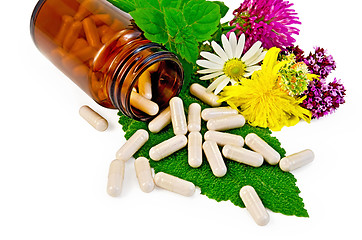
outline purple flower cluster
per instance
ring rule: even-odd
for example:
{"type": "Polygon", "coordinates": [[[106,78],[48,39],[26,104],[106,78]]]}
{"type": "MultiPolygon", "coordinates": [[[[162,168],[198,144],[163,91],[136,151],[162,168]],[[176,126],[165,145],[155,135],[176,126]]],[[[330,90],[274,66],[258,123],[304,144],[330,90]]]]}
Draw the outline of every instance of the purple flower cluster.
{"type": "Polygon", "coordinates": [[[326,79],[327,77],[331,72],[333,70],[337,67],[334,60],[332,56],[327,54],[327,51],[322,48],[318,47],[315,47],[315,52],[314,54],[310,53],[308,57],[305,58],[304,61],[307,65],[309,69],[310,72],[314,74],[319,75],[321,79],[326,79]]]}
{"type": "Polygon", "coordinates": [[[285,51],[282,52],[282,54],[286,55],[290,54],[294,54],[296,62],[304,62],[305,58],[304,57],[304,52],[303,50],[298,47],[300,46],[291,46],[287,47],[285,51]]]}
{"type": "Polygon", "coordinates": [[[344,95],[346,95],[346,91],[341,81],[335,78],[333,82],[327,83],[326,77],[337,67],[332,56],[327,54],[327,51],[319,47],[315,47],[315,53],[310,53],[305,59],[304,55],[304,51],[297,46],[292,46],[283,51],[282,55],[294,54],[296,57],[296,62],[304,62],[308,67],[308,71],[313,74],[319,75],[319,78],[309,82],[308,88],[302,95],[306,97],[301,106],[311,111],[312,113],[312,119],[317,119],[326,115],[333,113],[341,104],[345,103],[344,95]]]}
{"type": "Polygon", "coordinates": [[[285,49],[285,47],[292,46],[295,41],[291,34],[299,34],[299,29],[290,26],[294,24],[301,24],[294,9],[289,8],[294,5],[293,4],[283,0],[245,0],[238,9],[234,10],[234,19],[230,22],[230,26],[236,27],[230,31],[228,37],[231,32],[235,32],[239,36],[244,33],[246,37],[246,42],[245,49],[249,49],[255,42],[260,41],[263,43],[264,48],[269,49],[273,47],[277,47],[281,49],[285,49]]]}
{"type": "Polygon", "coordinates": [[[311,111],[312,113],[312,119],[317,119],[326,115],[333,113],[341,104],[345,103],[344,96],[346,95],[344,86],[340,82],[340,81],[335,78],[333,82],[326,83],[317,79],[310,82],[307,91],[305,92],[306,98],[301,105],[303,107],[311,111]]]}

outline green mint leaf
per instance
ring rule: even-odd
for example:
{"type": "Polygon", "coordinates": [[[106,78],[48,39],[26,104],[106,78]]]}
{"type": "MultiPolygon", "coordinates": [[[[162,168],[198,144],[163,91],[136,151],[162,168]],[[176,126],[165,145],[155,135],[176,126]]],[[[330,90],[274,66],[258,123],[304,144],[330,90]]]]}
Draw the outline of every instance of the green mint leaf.
{"type": "MultiPolygon", "coordinates": [[[[239,196],[240,188],[246,185],[252,185],[256,190],[266,208],[272,211],[288,215],[293,215],[301,217],[308,217],[308,212],[305,210],[303,200],[299,195],[300,191],[296,185],[296,180],[291,173],[281,171],[278,165],[274,166],[265,163],[259,168],[252,167],[225,159],[228,170],[227,174],[223,178],[218,178],[213,175],[208,163],[204,157],[202,166],[196,169],[189,167],[187,159],[187,148],[185,148],[158,162],[150,160],[151,167],[157,172],[165,172],[192,182],[201,189],[201,194],[217,201],[230,201],[235,205],[241,207],[245,207],[239,196]]],[[[280,143],[276,138],[271,136],[271,131],[267,129],[253,127],[246,125],[241,128],[229,131],[230,133],[242,135],[244,138],[248,133],[253,132],[257,134],[267,142],[283,156],[285,156],[285,150],[281,148],[280,143]]],[[[153,146],[161,142],[174,136],[173,130],[171,124],[157,134],[150,133],[149,141],[135,154],[135,158],[142,156],[149,158],[149,149],[153,146]]],[[[197,102],[204,108],[209,107],[190,95],[189,88],[192,83],[197,82],[205,86],[206,81],[199,81],[193,74],[191,79],[187,79],[184,83],[180,96],[183,99],[186,111],[191,103],[197,102]]],[[[136,131],[141,128],[148,130],[147,123],[133,120],[119,113],[120,117],[119,123],[122,125],[127,140],[136,131]]],[[[192,73],[192,68],[185,68],[185,76],[190,76],[192,73]]],[[[206,130],[205,122],[203,122],[201,133],[204,134],[206,130]]]]}
{"type": "MultiPolygon", "coordinates": [[[[199,53],[198,47],[200,42],[210,39],[212,34],[217,31],[220,21],[220,8],[218,4],[204,0],[132,0],[135,10],[130,13],[138,27],[143,31],[146,38],[153,42],[165,45],[169,50],[174,52],[186,60],[191,63],[195,63],[199,53]]],[[[114,1],[126,1],[124,0],[111,0],[114,1]]]]}
{"type": "Polygon", "coordinates": [[[173,38],[175,38],[177,34],[179,34],[182,30],[182,29],[186,27],[187,25],[186,21],[181,11],[175,8],[165,8],[164,10],[165,18],[165,22],[169,35],[173,38]]]}
{"type": "Polygon", "coordinates": [[[198,43],[195,37],[191,34],[187,32],[187,29],[185,29],[179,33],[176,37],[175,40],[177,52],[183,56],[188,62],[195,64],[197,60],[199,53],[198,47],[198,43]]]}
{"type": "Polygon", "coordinates": [[[137,8],[148,8],[146,9],[150,8],[151,9],[162,10],[161,5],[161,1],[163,0],[134,0],[135,2],[136,9],[137,8]]]}
{"type": "Polygon", "coordinates": [[[201,0],[191,0],[184,6],[183,11],[184,16],[188,24],[192,29],[196,38],[198,42],[209,40],[212,34],[217,30],[220,23],[220,8],[218,4],[212,2],[201,0]]]}
{"type": "Polygon", "coordinates": [[[177,53],[178,53],[190,63],[195,63],[197,59],[198,55],[198,43],[195,37],[193,36],[191,28],[187,27],[187,24],[181,11],[177,9],[171,8],[164,8],[165,16],[165,20],[169,34],[174,40],[175,45],[177,53]]]}
{"type": "Polygon", "coordinates": [[[167,43],[168,39],[167,30],[165,24],[164,17],[163,13],[155,9],[147,8],[139,8],[130,13],[133,18],[140,29],[142,29],[144,32],[145,37],[151,41],[158,43],[164,44],[167,43]]]}
{"type": "Polygon", "coordinates": [[[162,0],[161,5],[164,7],[169,7],[178,9],[182,10],[185,5],[186,4],[191,0],[162,0]]]}
{"type": "Polygon", "coordinates": [[[181,0],[162,0],[161,2],[161,6],[163,7],[174,8],[178,9],[180,8],[181,0]]]}
{"type": "Polygon", "coordinates": [[[180,0],[180,9],[182,10],[187,3],[191,1],[192,0],[180,0]]]}
{"type": "Polygon", "coordinates": [[[107,0],[115,6],[124,11],[128,13],[135,10],[135,0],[107,0]]]}
{"type": "Polygon", "coordinates": [[[173,8],[164,8],[165,18],[165,22],[168,30],[169,36],[173,39],[176,48],[176,52],[178,53],[190,63],[195,63],[197,59],[199,51],[198,50],[198,43],[196,39],[193,35],[192,29],[188,26],[186,21],[181,10],[173,8]]]}
{"type": "Polygon", "coordinates": [[[218,4],[220,8],[220,10],[221,18],[222,18],[226,15],[229,10],[229,6],[228,8],[224,3],[225,2],[217,1],[213,1],[213,3],[218,4]]]}

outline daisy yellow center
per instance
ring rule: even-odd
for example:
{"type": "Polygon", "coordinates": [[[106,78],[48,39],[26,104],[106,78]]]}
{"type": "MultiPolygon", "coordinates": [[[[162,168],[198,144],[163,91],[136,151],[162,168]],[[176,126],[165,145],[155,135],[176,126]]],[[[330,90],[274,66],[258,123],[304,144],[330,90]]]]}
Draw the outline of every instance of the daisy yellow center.
{"type": "Polygon", "coordinates": [[[238,80],[242,78],[245,72],[245,65],[241,60],[236,58],[233,58],[225,62],[224,66],[223,71],[227,77],[234,80],[238,80]]]}

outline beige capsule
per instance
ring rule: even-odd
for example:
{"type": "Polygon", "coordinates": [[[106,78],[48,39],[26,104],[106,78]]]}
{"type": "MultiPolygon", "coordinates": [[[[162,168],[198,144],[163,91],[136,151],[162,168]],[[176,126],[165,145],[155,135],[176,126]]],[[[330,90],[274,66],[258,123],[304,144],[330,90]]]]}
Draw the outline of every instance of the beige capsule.
{"type": "MultiPolygon", "coordinates": [[[[92,17],[95,22],[96,23],[98,27],[97,28],[98,33],[101,39],[102,37],[102,36],[108,32],[109,28],[107,25],[101,25],[101,26],[97,23],[100,23],[97,21],[99,21],[96,17],[92,17]]],[[[97,15],[92,15],[95,16],[97,15]]]]}
{"type": "Polygon", "coordinates": [[[191,105],[190,103],[188,114],[188,131],[191,132],[199,132],[201,129],[201,106],[197,103],[192,103],[191,105]]]}
{"type": "MultiPolygon", "coordinates": [[[[101,38],[101,42],[104,44],[106,44],[115,36],[116,32],[115,30],[109,27],[107,31],[103,34],[101,38]]],[[[96,67],[99,67],[99,65],[96,65],[96,67]]],[[[97,69],[99,68],[94,68],[97,69]]]]}
{"type": "Polygon", "coordinates": [[[215,141],[219,146],[232,145],[243,147],[244,145],[244,140],[242,136],[228,133],[210,130],[205,133],[204,136],[205,141],[215,141]]]}
{"type": "Polygon", "coordinates": [[[145,71],[144,74],[143,72],[139,78],[138,83],[139,94],[146,98],[147,99],[152,99],[152,87],[151,78],[151,74],[149,71],[145,71]]]}
{"type": "Polygon", "coordinates": [[[68,72],[72,72],[74,68],[75,68],[80,65],[82,65],[82,63],[75,55],[71,54],[67,54],[61,61],[63,66],[66,70],[68,72]]]}
{"type": "Polygon", "coordinates": [[[144,157],[140,157],[135,160],[134,165],[136,173],[137,178],[139,183],[139,185],[142,191],[146,193],[152,192],[154,188],[154,181],[152,175],[150,164],[148,159],[144,157]]]}
{"type": "Polygon", "coordinates": [[[149,154],[150,158],[155,161],[158,161],[166,157],[183,148],[187,145],[187,139],[185,135],[177,135],[173,137],[165,141],[164,141],[150,149],[149,154]]]}
{"type": "Polygon", "coordinates": [[[201,116],[204,121],[207,121],[214,118],[225,117],[225,116],[236,115],[238,114],[238,111],[234,109],[226,107],[220,107],[218,108],[208,108],[204,109],[201,113],[201,116]]]}
{"type": "Polygon", "coordinates": [[[50,52],[50,56],[57,64],[61,64],[63,63],[63,59],[67,57],[68,56],[68,52],[63,49],[64,48],[59,47],[54,49],[50,52]]]}
{"type": "Polygon", "coordinates": [[[82,21],[83,27],[86,36],[87,42],[88,40],[89,45],[97,49],[101,47],[102,45],[101,41],[96,25],[94,21],[91,17],[87,17],[82,21]]]}
{"type": "Polygon", "coordinates": [[[241,128],[245,123],[245,118],[241,115],[237,114],[239,115],[234,115],[216,118],[211,119],[207,122],[207,126],[208,130],[221,131],[229,130],[230,129],[241,128]]]}
{"type": "Polygon", "coordinates": [[[97,51],[93,48],[89,46],[72,52],[73,55],[77,57],[80,61],[85,62],[93,58],[96,52],[97,51]]]}
{"type": "Polygon", "coordinates": [[[92,15],[91,17],[96,25],[98,26],[102,26],[100,25],[106,26],[107,25],[111,25],[113,20],[111,16],[108,14],[95,14],[97,15],[92,15]],[[104,24],[106,25],[104,25],[103,24],[104,24]]]}
{"type": "Polygon", "coordinates": [[[72,71],[74,79],[83,79],[88,77],[89,69],[86,65],[79,65],[75,67],[74,67],[72,71]]]}
{"type": "Polygon", "coordinates": [[[115,197],[119,196],[121,194],[125,168],[125,162],[121,160],[117,159],[116,159],[111,162],[109,169],[108,178],[107,188],[107,192],[110,196],[115,197]]]}
{"type": "Polygon", "coordinates": [[[161,112],[158,116],[151,121],[149,122],[148,126],[149,130],[153,133],[157,133],[159,132],[169,124],[171,123],[171,114],[170,107],[167,107],[166,109],[161,112]]]}
{"type": "Polygon", "coordinates": [[[160,62],[158,62],[150,66],[147,70],[148,71],[151,73],[153,73],[157,71],[158,71],[160,64],[160,62]]]}
{"type": "Polygon", "coordinates": [[[223,156],[234,161],[245,164],[255,167],[260,167],[263,163],[264,160],[262,155],[253,151],[240,147],[231,145],[225,145],[222,150],[223,156]]]}
{"type": "Polygon", "coordinates": [[[202,136],[200,132],[190,132],[188,136],[188,162],[191,167],[196,168],[200,167],[202,163],[202,136]]]}
{"type": "Polygon", "coordinates": [[[171,120],[173,128],[174,134],[177,135],[186,135],[187,131],[187,124],[186,119],[183,102],[181,98],[177,97],[173,97],[170,101],[169,103],[171,114],[171,120]]]}
{"type": "Polygon", "coordinates": [[[119,20],[118,19],[114,19],[113,23],[110,26],[110,27],[113,31],[118,32],[124,30],[124,26],[125,27],[123,23],[119,20]]]}
{"type": "Polygon", "coordinates": [[[105,131],[108,127],[108,123],[106,119],[105,119],[100,115],[88,106],[85,105],[81,107],[79,111],[80,116],[84,119],[92,126],[97,130],[100,131],[105,131]]]}
{"type": "Polygon", "coordinates": [[[199,84],[195,83],[190,86],[190,93],[205,103],[213,107],[217,107],[221,105],[221,103],[217,102],[219,99],[220,98],[216,95],[205,90],[207,89],[199,84]]]}
{"type": "Polygon", "coordinates": [[[267,143],[257,135],[254,133],[249,133],[245,138],[245,144],[249,147],[256,152],[260,153],[269,164],[273,165],[277,164],[280,160],[280,154],[275,150],[267,143]]]}
{"type": "Polygon", "coordinates": [[[82,3],[79,7],[77,12],[74,16],[75,19],[79,21],[83,20],[83,19],[91,14],[89,10],[88,11],[90,2],[89,0],[86,0],[82,2],[82,3]]]}
{"type": "Polygon", "coordinates": [[[134,91],[132,91],[130,99],[130,104],[134,107],[143,112],[151,116],[152,116],[156,115],[159,111],[159,106],[154,102],[146,98],[134,91]]]}
{"type": "Polygon", "coordinates": [[[74,21],[76,22],[73,22],[67,33],[64,38],[63,45],[64,50],[69,51],[73,45],[76,40],[77,40],[79,35],[82,30],[82,23],[78,21],[74,21]]]}
{"type": "Polygon", "coordinates": [[[255,190],[252,186],[245,186],[241,188],[240,192],[240,196],[242,200],[245,205],[247,210],[257,224],[261,226],[268,224],[270,218],[261,200],[255,190]]]}
{"type": "Polygon", "coordinates": [[[155,175],[154,179],[155,183],[157,186],[167,190],[173,192],[180,194],[184,196],[188,196],[188,197],[193,195],[195,191],[195,185],[191,182],[187,181],[163,172],[160,172],[155,175]]]}
{"type": "Polygon", "coordinates": [[[149,135],[147,131],[143,129],[140,129],[135,132],[117,152],[116,154],[116,158],[121,160],[128,161],[149,139],[149,135]]]}
{"type": "Polygon", "coordinates": [[[280,160],[279,164],[280,168],[284,171],[291,171],[301,167],[313,161],[314,159],[314,154],[312,150],[308,149],[302,151],[285,157],[280,160]]]}
{"type": "Polygon", "coordinates": [[[206,156],[208,162],[213,173],[216,177],[222,177],[226,174],[227,170],[227,168],[224,161],[220,151],[215,141],[205,141],[203,144],[203,149],[206,156]]]}
{"type": "Polygon", "coordinates": [[[78,38],[74,43],[71,49],[69,49],[71,50],[69,51],[73,53],[85,48],[89,46],[87,41],[86,40],[82,38],[78,38]]]}
{"type": "Polygon", "coordinates": [[[56,36],[55,41],[57,44],[61,46],[65,37],[71,26],[73,22],[73,18],[71,16],[65,15],[62,18],[62,24],[58,33],[56,36]]]}

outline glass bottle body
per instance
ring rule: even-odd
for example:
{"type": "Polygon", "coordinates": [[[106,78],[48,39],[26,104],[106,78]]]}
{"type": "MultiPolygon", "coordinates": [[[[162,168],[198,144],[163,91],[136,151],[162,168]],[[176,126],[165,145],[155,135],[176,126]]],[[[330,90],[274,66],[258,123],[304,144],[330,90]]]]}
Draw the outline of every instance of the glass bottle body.
{"type": "Polygon", "coordinates": [[[143,33],[132,23],[130,15],[120,10],[105,0],[40,0],[36,6],[31,19],[31,33],[34,41],[39,50],[58,68],[98,103],[105,107],[119,109],[126,115],[138,120],[147,120],[153,117],[132,106],[130,99],[133,91],[138,91],[138,80],[143,73],[149,72],[152,85],[152,101],[158,104],[160,111],[168,106],[168,101],[179,93],[183,82],[183,73],[182,66],[175,55],[167,51],[163,47],[144,38],[143,33]]]}

